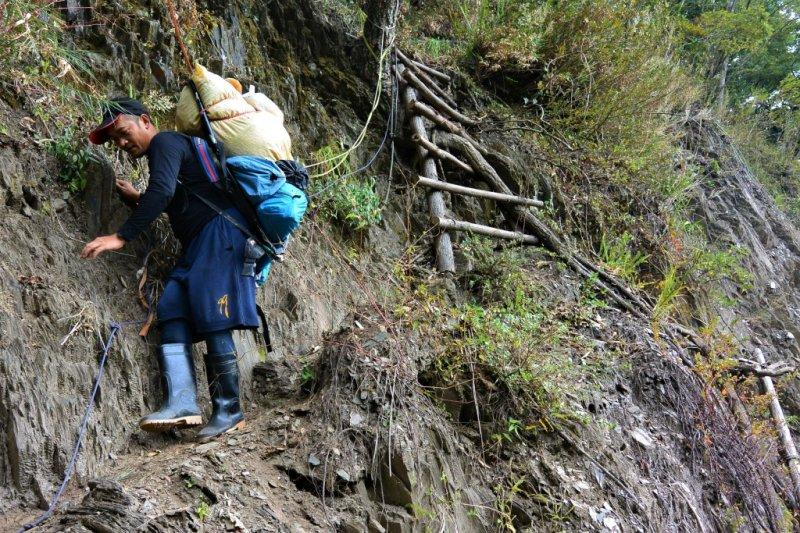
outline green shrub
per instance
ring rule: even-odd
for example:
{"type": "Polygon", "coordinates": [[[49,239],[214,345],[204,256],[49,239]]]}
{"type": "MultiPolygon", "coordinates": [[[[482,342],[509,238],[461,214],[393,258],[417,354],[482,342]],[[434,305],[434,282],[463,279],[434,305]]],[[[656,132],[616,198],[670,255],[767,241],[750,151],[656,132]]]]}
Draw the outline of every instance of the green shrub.
{"type": "Polygon", "coordinates": [[[657,329],[661,322],[670,316],[674,310],[680,296],[683,292],[685,288],[681,280],[677,267],[671,266],[660,283],[658,296],[652,314],[653,329],[657,329]]]}
{"type": "Polygon", "coordinates": [[[311,195],[314,203],[323,215],[351,230],[361,231],[381,221],[381,200],[376,191],[374,177],[363,178],[353,172],[346,155],[338,152],[331,144],[322,148],[315,153],[315,160],[323,164],[319,165],[321,175],[312,179],[311,195]]]}
{"type": "Polygon", "coordinates": [[[91,152],[87,149],[84,141],[79,137],[75,135],[72,129],[68,128],[59,138],[49,144],[49,151],[59,160],[60,167],[59,179],[65,184],[71,193],[83,191],[87,183],[87,173],[88,167],[93,158],[91,152]]]}
{"type": "Polygon", "coordinates": [[[491,239],[471,237],[461,247],[475,269],[461,280],[470,290],[471,297],[464,303],[450,303],[441,289],[421,281],[395,314],[426,336],[437,350],[428,372],[438,387],[455,387],[470,380],[472,368],[487,382],[492,382],[502,393],[479,399],[482,412],[487,412],[499,424],[492,430],[499,435],[509,435],[494,443],[500,445],[539,431],[547,431],[566,420],[580,420],[580,414],[567,400],[568,395],[579,396],[593,381],[602,363],[592,360],[585,340],[575,329],[581,319],[577,303],[571,305],[556,298],[549,298],[533,279],[526,266],[531,260],[528,249],[516,246],[498,246],[491,239]],[[587,355],[578,363],[572,358],[576,350],[587,355]]]}
{"type": "Polygon", "coordinates": [[[2,3],[0,11],[0,91],[16,92],[20,96],[26,110],[41,121],[49,152],[55,155],[61,167],[59,177],[73,193],[83,190],[86,184],[88,166],[92,156],[88,150],[86,140],[76,135],[74,125],[91,117],[92,122],[96,119],[99,97],[91,72],[88,52],[75,48],[58,8],[60,4],[52,1],[16,0],[2,3]],[[17,92],[18,85],[24,86],[24,92],[17,92]]]}
{"type": "Polygon", "coordinates": [[[612,239],[603,234],[601,238],[599,253],[604,265],[612,272],[626,280],[633,283],[637,283],[637,272],[639,267],[647,260],[648,256],[642,252],[632,250],[632,237],[629,233],[625,232],[620,237],[612,239]]]}

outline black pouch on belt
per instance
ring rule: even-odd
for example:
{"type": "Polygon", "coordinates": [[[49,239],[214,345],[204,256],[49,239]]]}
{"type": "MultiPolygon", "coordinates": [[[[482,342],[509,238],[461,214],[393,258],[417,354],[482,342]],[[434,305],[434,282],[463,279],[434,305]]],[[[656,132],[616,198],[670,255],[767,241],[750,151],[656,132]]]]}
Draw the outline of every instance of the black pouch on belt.
{"type": "Polygon", "coordinates": [[[244,264],[242,272],[242,275],[247,276],[255,276],[256,264],[267,254],[263,247],[256,242],[255,239],[250,238],[246,242],[244,257],[244,264]]]}

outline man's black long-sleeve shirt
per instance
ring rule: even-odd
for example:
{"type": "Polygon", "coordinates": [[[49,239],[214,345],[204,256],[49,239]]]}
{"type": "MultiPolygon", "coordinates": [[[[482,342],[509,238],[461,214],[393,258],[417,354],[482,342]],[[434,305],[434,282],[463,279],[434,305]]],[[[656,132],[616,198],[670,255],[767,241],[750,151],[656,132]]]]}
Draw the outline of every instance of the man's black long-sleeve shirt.
{"type": "Polygon", "coordinates": [[[127,242],[133,240],[163,212],[167,213],[174,233],[185,251],[191,241],[217,213],[198,198],[190,193],[187,187],[221,209],[231,208],[231,203],[208,179],[198,161],[190,139],[182,134],[165,131],[154,136],[146,153],[150,173],[148,185],[133,213],[116,233],[127,242]]]}

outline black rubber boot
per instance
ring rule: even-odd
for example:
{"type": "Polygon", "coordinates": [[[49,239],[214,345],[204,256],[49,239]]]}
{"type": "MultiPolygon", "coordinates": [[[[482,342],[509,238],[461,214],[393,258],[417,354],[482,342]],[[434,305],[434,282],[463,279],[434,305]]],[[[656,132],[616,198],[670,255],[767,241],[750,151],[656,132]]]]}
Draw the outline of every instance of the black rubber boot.
{"type": "Polygon", "coordinates": [[[200,430],[197,436],[200,442],[205,442],[225,433],[231,432],[244,427],[244,417],[240,407],[239,394],[239,375],[236,352],[221,353],[209,353],[205,357],[208,378],[213,410],[211,418],[206,426],[200,430]]]}
{"type": "Polygon", "coordinates": [[[144,417],[140,421],[139,425],[143,430],[155,432],[168,430],[173,428],[190,427],[202,424],[202,413],[197,404],[197,399],[194,367],[189,344],[162,344],[159,349],[159,364],[161,369],[164,397],[164,401],[160,410],[144,417]]]}

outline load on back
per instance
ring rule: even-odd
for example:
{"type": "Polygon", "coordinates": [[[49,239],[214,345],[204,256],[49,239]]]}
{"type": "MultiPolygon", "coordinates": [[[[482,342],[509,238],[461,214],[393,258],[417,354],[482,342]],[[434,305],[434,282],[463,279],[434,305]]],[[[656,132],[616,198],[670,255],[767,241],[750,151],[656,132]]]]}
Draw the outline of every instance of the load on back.
{"type": "MultiPolygon", "coordinates": [[[[195,64],[194,72],[192,78],[206,107],[209,119],[216,135],[224,143],[228,156],[259,156],[275,161],[293,159],[291,149],[291,139],[284,125],[284,115],[277,105],[264,94],[256,92],[252,86],[245,95],[231,82],[209,71],[199,64],[195,64]]],[[[191,135],[202,136],[203,132],[199,112],[191,90],[185,86],[180,95],[176,111],[176,125],[179,131],[191,135]]]]}
{"type": "MultiPolygon", "coordinates": [[[[224,146],[226,154],[226,166],[254,208],[258,224],[276,252],[282,254],[290,235],[300,224],[308,205],[305,190],[308,184],[308,174],[301,164],[292,159],[290,136],[284,126],[284,115],[275,103],[264,94],[256,92],[252,86],[248,93],[242,94],[239,82],[233,79],[225,79],[196,64],[192,78],[205,108],[212,130],[224,146]]],[[[192,90],[186,86],[181,93],[176,112],[176,124],[180,132],[197,137],[205,137],[199,109],[192,90]]],[[[199,140],[194,143],[199,159],[210,181],[216,183],[218,178],[205,143],[199,140]]],[[[256,281],[260,286],[266,281],[272,261],[265,256],[256,266],[256,281]]]]}

